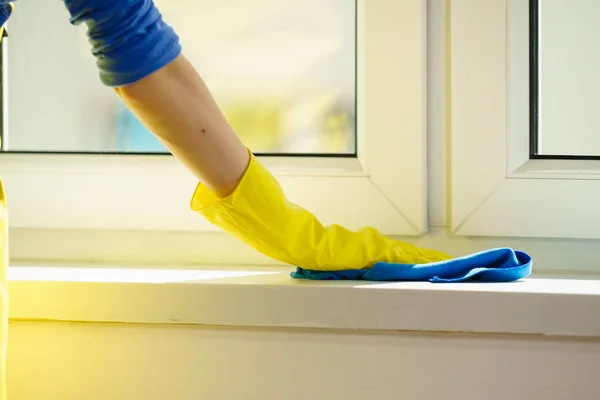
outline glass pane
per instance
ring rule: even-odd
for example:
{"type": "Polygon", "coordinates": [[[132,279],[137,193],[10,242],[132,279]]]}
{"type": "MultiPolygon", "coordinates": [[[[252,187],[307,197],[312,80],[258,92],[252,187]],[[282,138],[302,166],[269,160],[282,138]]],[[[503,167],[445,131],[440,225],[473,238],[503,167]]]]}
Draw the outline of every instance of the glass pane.
{"type": "MultiPolygon", "coordinates": [[[[201,73],[233,126],[249,147],[257,153],[285,153],[308,154],[314,153],[355,154],[356,8],[355,0],[322,0],[315,2],[300,0],[178,0],[156,0],[165,18],[179,33],[186,55],[201,73]]],[[[8,117],[4,148],[9,151],[92,152],[164,152],[162,145],[140,124],[111,91],[100,84],[83,26],[73,28],[68,22],[68,14],[60,2],[44,0],[23,1],[10,21],[7,54],[4,65],[8,67],[7,80],[8,117]]]]}
{"type": "MultiPolygon", "coordinates": [[[[545,156],[600,156],[600,120],[598,116],[598,98],[600,94],[600,28],[598,24],[598,15],[600,15],[600,0],[532,0],[532,7],[537,7],[537,47],[533,47],[533,68],[537,60],[537,83],[534,87],[533,101],[537,93],[537,122],[532,120],[534,138],[535,154],[545,156]]],[[[536,22],[534,17],[532,24],[536,22]]]]}

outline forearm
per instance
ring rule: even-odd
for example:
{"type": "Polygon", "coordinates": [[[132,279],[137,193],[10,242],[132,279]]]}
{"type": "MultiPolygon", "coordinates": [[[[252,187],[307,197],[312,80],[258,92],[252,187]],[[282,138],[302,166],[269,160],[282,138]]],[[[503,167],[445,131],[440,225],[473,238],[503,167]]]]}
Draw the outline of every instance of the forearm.
{"type": "Polygon", "coordinates": [[[205,84],[189,62],[182,55],[178,37],[171,27],[165,23],[151,0],[65,0],[65,4],[71,15],[71,22],[75,24],[86,23],[102,81],[116,90],[128,107],[148,129],[152,131],[188,169],[219,197],[227,196],[237,185],[249,162],[249,153],[227,122],[205,84]]]}
{"type": "Polygon", "coordinates": [[[174,156],[184,163],[188,169],[214,193],[223,198],[233,191],[245,171],[249,161],[248,151],[227,121],[203,80],[185,57],[181,55],[168,65],[137,82],[115,89],[129,109],[139,118],[141,122],[159,138],[174,156]]]}

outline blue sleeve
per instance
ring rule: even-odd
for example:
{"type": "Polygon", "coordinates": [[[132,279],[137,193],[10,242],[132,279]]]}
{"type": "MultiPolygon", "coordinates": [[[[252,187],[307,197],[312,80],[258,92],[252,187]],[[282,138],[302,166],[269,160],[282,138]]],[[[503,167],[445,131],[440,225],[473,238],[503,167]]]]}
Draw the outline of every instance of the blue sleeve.
{"type": "Polygon", "coordinates": [[[181,53],[181,47],[178,36],[170,26],[164,22],[161,14],[154,4],[152,0],[63,0],[71,16],[70,20],[73,25],[86,23],[88,27],[88,36],[92,46],[92,52],[96,58],[101,80],[105,85],[114,87],[123,86],[136,82],[158,70],[170,63],[181,53]]]}

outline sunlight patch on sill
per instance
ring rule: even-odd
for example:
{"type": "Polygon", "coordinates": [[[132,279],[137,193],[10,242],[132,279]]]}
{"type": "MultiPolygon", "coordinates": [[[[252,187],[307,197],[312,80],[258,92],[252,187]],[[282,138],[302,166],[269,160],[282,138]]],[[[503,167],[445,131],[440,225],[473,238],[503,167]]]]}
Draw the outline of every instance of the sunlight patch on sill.
{"type": "Polygon", "coordinates": [[[13,281],[44,282],[79,282],[102,283],[147,283],[160,284],[195,281],[204,281],[208,280],[273,275],[279,272],[267,271],[196,270],[172,269],[167,270],[122,268],[87,268],[32,266],[21,266],[8,268],[8,280],[13,281]]]}

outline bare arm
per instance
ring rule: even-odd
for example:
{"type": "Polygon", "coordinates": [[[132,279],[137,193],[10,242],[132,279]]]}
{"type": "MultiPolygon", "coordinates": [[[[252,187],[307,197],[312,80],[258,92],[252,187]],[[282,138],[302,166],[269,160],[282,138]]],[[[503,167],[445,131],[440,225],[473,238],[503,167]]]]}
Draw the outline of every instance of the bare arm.
{"type": "Polygon", "coordinates": [[[231,193],[241,178],[249,162],[248,151],[227,121],[201,77],[185,57],[181,54],[172,62],[163,68],[136,83],[115,89],[124,102],[146,127],[150,129],[178,159],[184,163],[188,169],[214,193],[221,198],[231,193]]]}
{"type": "Polygon", "coordinates": [[[287,263],[309,269],[363,269],[380,261],[410,263],[419,263],[449,258],[443,253],[419,249],[406,243],[392,241],[371,227],[355,233],[336,225],[324,227],[316,217],[308,211],[288,201],[279,183],[259,161],[252,157],[231,128],[199,75],[181,53],[179,39],[171,27],[163,21],[152,0],[64,0],[71,15],[71,23],[88,23],[88,35],[93,46],[101,79],[106,85],[114,87],[129,108],[201,181],[193,197],[191,207],[202,214],[211,222],[268,256],[287,263]],[[227,197],[235,188],[237,195],[227,197]]]}
{"type": "Polygon", "coordinates": [[[64,0],[73,24],[88,24],[88,34],[103,83],[114,88],[127,106],[148,129],[152,131],[175,156],[214,194],[222,198],[230,194],[237,185],[249,164],[250,158],[248,151],[229,125],[202,79],[189,62],[182,54],[178,36],[162,17],[152,0],[64,0]]]}

